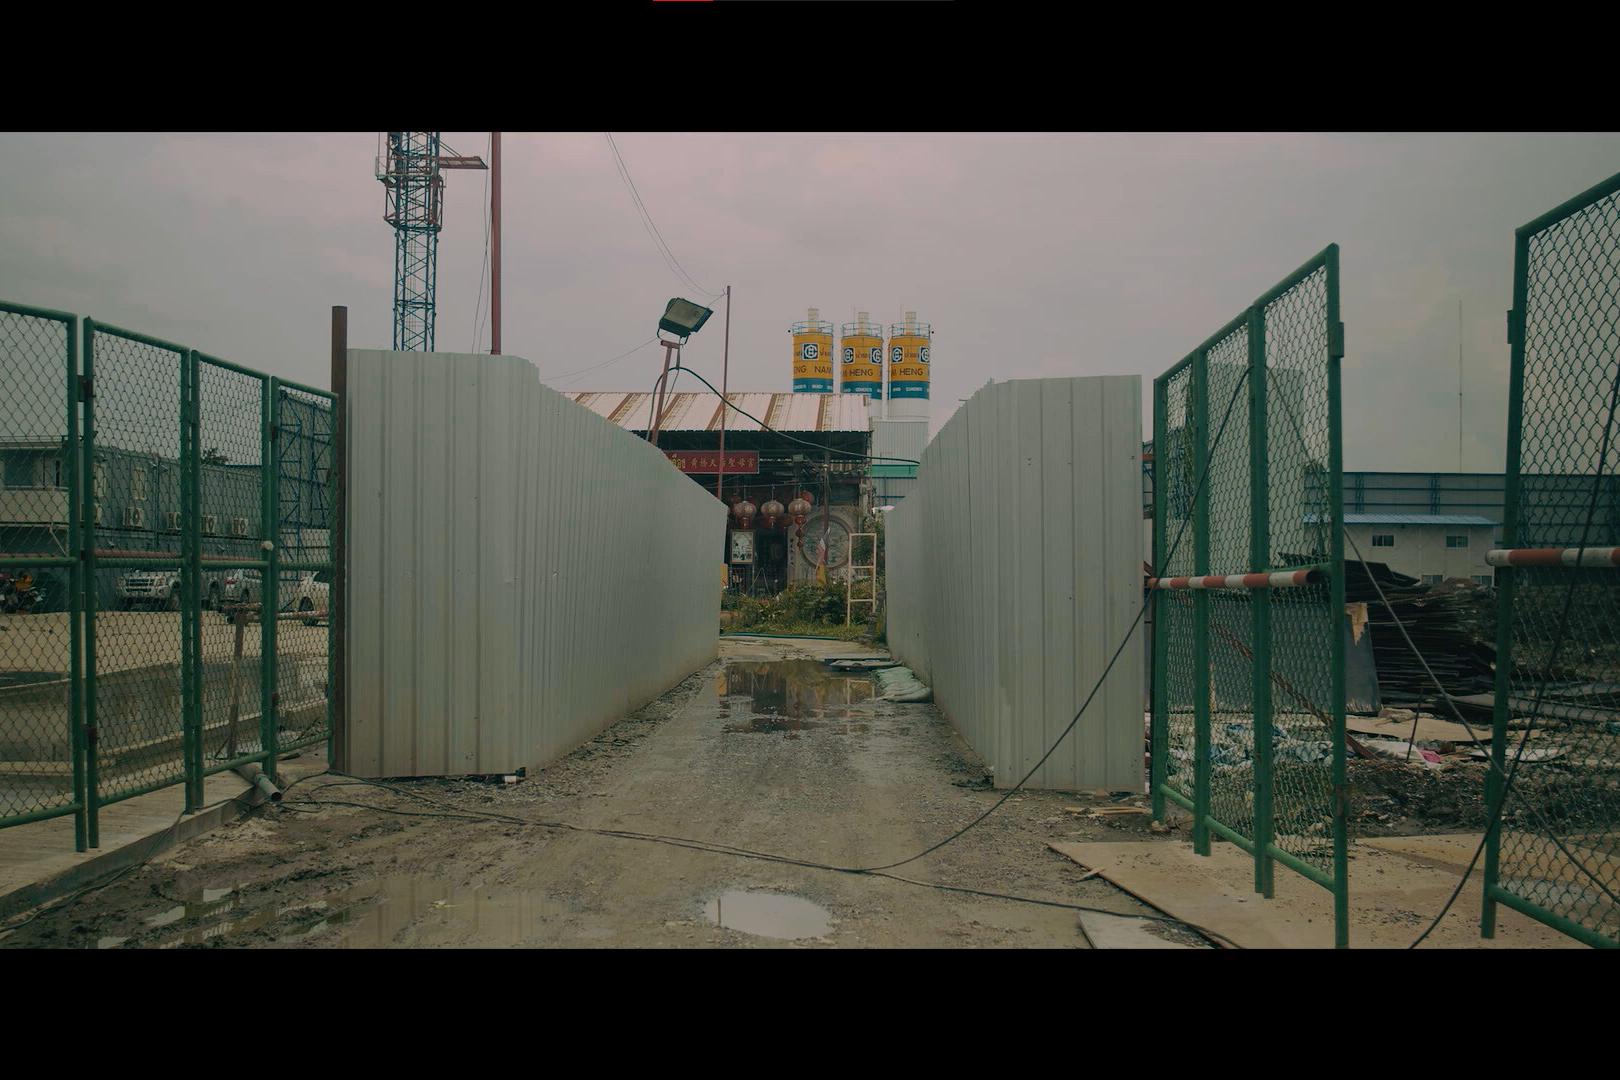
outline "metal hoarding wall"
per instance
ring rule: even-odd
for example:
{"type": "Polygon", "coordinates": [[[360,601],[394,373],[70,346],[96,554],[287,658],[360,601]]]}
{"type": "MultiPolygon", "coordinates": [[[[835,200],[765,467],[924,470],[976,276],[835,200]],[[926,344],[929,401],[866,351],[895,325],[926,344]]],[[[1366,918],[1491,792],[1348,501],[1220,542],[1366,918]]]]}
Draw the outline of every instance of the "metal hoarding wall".
{"type": "Polygon", "coordinates": [[[350,771],[363,776],[494,774],[547,764],[653,698],[716,656],[719,599],[713,568],[723,540],[724,507],[644,440],[539,383],[534,367],[519,357],[352,350],[349,354],[349,604],[347,754],[350,771]]]}
{"type": "MultiPolygon", "coordinates": [[[[1140,633],[1141,577],[1140,378],[1133,376],[1008,381],[983,388],[951,417],[922,454],[916,491],[887,516],[887,642],[897,657],[933,687],[936,704],[992,767],[997,787],[1012,787],[1060,737],[1127,634],[1140,633]]],[[[1143,649],[1127,647],[1076,727],[1029,780],[1030,788],[1143,790],[1143,649]]]]}

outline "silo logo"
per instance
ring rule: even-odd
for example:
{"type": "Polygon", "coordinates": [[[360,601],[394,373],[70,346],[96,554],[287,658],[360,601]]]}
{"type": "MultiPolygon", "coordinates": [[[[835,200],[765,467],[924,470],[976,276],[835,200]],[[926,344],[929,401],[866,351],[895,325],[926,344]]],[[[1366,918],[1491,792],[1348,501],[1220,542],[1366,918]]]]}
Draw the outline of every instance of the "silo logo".
{"type": "Polygon", "coordinates": [[[902,362],[903,356],[903,349],[900,347],[893,347],[891,354],[891,363],[898,364],[902,362]]]}
{"type": "Polygon", "coordinates": [[[814,343],[807,343],[802,346],[802,359],[807,360],[815,360],[819,358],[819,346],[814,343]]]}
{"type": "Polygon", "coordinates": [[[929,363],[929,354],[930,350],[928,346],[919,347],[919,361],[924,364],[929,363]]]}
{"type": "Polygon", "coordinates": [[[870,351],[870,362],[875,367],[880,367],[882,362],[882,352],[881,347],[873,347],[870,351]]]}
{"type": "Polygon", "coordinates": [[[852,347],[842,349],[842,361],[845,365],[854,363],[854,350],[852,347]]]}

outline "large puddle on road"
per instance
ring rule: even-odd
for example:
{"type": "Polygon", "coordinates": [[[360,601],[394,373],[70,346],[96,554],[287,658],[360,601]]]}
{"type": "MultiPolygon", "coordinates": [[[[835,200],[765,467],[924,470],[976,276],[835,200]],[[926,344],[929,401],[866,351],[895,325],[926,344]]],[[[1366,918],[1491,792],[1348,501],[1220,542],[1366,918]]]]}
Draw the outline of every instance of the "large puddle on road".
{"type": "MultiPolygon", "coordinates": [[[[727,733],[781,734],[788,738],[798,738],[802,732],[818,730],[828,734],[867,734],[876,715],[876,688],[872,677],[837,672],[814,660],[753,661],[735,661],[727,664],[715,678],[719,715],[730,720],[722,729],[727,733]]],[[[895,734],[908,734],[907,728],[897,728],[895,734]]]]}
{"type": "MultiPolygon", "coordinates": [[[[275,944],[293,944],[323,937],[342,948],[391,947],[408,928],[410,947],[461,944],[477,947],[515,946],[531,942],[544,933],[557,937],[557,923],[568,913],[566,906],[539,893],[516,889],[477,889],[457,887],[441,880],[399,876],[365,882],[312,901],[242,910],[248,898],[238,889],[201,889],[186,897],[185,902],[146,920],[152,930],[202,919],[202,925],[185,927],[179,935],[155,944],[159,949],[204,945],[217,938],[237,938],[273,927],[275,944]]],[[[129,938],[101,938],[98,948],[117,948],[129,938]]],[[[612,935],[587,930],[581,935],[593,940],[612,935]]]]}
{"type": "Polygon", "coordinates": [[[709,921],[719,926],[758,936],[784,940],[798,940],[825,937],[831,929],[830,916],[823,908],[805,899],[787,894],[737,891],[724,893],[706,904],[705,914],[709,921]]]}

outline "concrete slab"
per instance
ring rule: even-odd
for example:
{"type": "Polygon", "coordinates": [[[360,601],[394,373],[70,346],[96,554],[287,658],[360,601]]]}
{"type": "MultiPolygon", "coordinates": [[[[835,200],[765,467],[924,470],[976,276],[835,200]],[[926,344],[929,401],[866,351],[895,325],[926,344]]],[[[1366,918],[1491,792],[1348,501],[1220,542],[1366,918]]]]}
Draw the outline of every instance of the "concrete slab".
{"type": "MultiPolygon", "coordinates": [[[[204,810],[184,817],[184,796],[181,784],[104,807],[99,816],[101,847],[83,852],[74,852],[74,827],[71,815],[0,830],[0,917],[46,903],[213,828],[235,820],[264,798],[233,771],[208,776],[204,785],[204,810]]],[[[327,768],[323,750],[283,762],[279,770],[287,784],[327,768]]]]}
{"type": "MultiPolygon", "coordinates": [[[[1267,900],[1253,891],[1253,859],[1232,844],[1216,843],[1209,857],[1196,856],[1188,843],[1160,842],[1053,843],[1050,847],[1162,912],[1225,938],[1238,948],[1333,948],[1333,899],[1328,891],[1281,866],[1277,868],[1274,899],[1267,900]]],[[[1351,919],[1350,942],[1352,948],[1406,948],[1443,906],[1480,837],[1476,835],[1363,840],[1352,845],[1350,880],[1351,919]]],[[[1499,908],[1497,938],[1486,942],[1479,937],[1482,875],[1477,869],[1454,906],[1421,948],[1585,948],[1558,932],[1507,908],[1499,908]]]]}
{"type": "Polygon", "coordinates": [[[1195,949],[1199,947],[1170,940],[1153,932],[1154,921],[1144,919],[1090,912],[1081,912],[1079,918],[1084,933],[1094,949],[1195,949]]]}

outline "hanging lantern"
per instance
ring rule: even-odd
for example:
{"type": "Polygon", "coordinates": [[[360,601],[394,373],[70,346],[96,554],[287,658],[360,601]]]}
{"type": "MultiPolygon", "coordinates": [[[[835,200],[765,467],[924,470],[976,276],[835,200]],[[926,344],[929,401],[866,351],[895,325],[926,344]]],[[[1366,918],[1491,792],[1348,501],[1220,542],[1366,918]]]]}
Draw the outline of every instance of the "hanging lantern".
{"type": "Polygon", "coordinates": [[[756,506],[745,498],[735,506],[734,512],[739,528],[746,530],[753,527],[753,519],[757,511],[756,506]]]}
{"type": "Polygon", "coordinates": [[[801,490],[798,497],[813,507],[815,503],[814,494],[808,490],[801,490]]]}
{"type": "Polygon", "coordinates": [[[813,505],[803,497],[801,492],[801,497],[793,499],[788,505],[786,510],[795,524],[803,526],[813,505]]]}
{"type": "Polygon", "coordinates": [[[773,498],[760,505],[759,512],[763,521],[763,527],[767,529],[776,529],[784,514],[784,508],[782,503],[773,498]]]}

